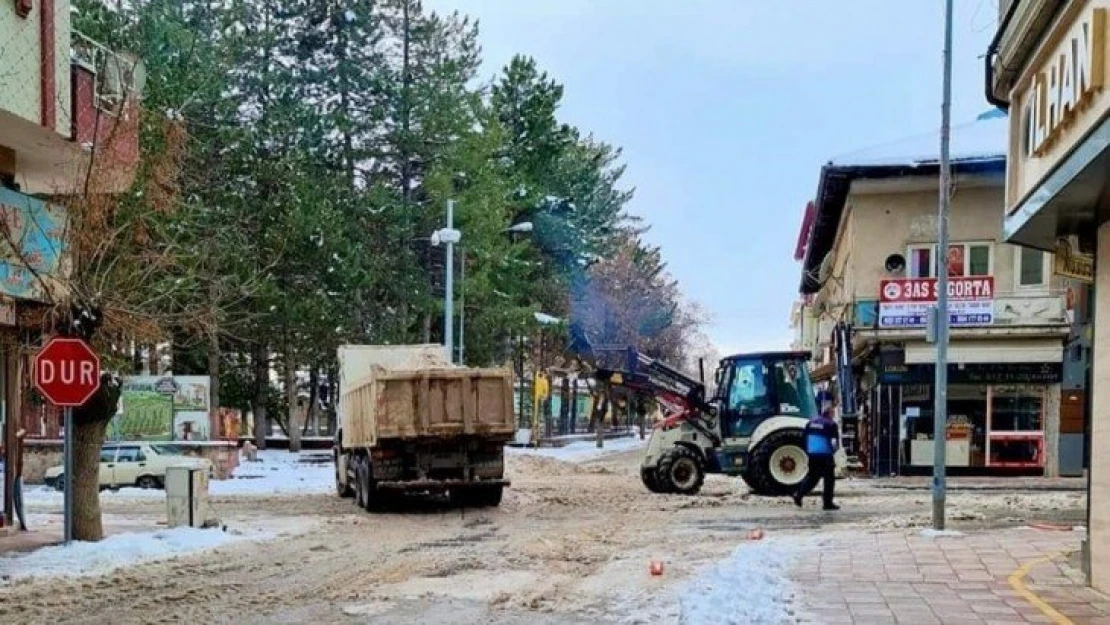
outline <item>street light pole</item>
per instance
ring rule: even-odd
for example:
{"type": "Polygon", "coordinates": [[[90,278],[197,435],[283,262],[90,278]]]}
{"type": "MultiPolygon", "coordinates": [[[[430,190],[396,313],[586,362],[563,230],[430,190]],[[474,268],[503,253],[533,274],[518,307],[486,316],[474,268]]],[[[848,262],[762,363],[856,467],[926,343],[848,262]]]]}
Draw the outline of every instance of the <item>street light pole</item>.
{"type": "MultiPolygon", "coordinates": [[[[448,236],[445,242],[445,284],[444,307],[444,342],[447,348],[450,362],[455,362],[453,307],[454,271],[454,237],[448,236]]],[[[446,231],[449,232],[453,230],[454,200],[447,200],[446,231]]]]}
{"type": "Polygon", "coordinates": [[[943,530],[945,526],[946,468],[947,384],[949,328],[950,323],[948,290],[949,276],[947,257],[948,253],[951,173],[950,168],[950,121],[952,66],[953,14],[953,0],[945,0],[944,65],[940,156],[940,180],[938,221],[937,282],[936,340],[937,348],[935,369],[934,440],[934,470],[932,490],[932,517],[934,530],[943,530]]]}

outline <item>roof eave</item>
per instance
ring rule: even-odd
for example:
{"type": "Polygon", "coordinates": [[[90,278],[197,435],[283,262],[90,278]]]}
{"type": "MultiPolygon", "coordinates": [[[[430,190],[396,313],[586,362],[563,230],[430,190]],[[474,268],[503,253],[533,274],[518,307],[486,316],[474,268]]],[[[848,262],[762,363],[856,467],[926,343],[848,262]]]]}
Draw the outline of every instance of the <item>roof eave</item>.
{"type": "MultiPolygon", "coordinates": [[[[858,179],[879,179],[897,177],[914,177],[939,175],[939,162],[932,161],[906,164],[856,165],[838,165],[830,163],[822,167],[815,203],[816,208],[803,262],[799,292],[804,295],[816,294],[822,287],[814,274],[832,246],[851,182],[858,179]],[[848,184],[836,185],[838,181],[848,184]]],[[[966,174],[1000,172],[1005,172],[1006,156],[994,156],[952,160],[951,166],[952,174],[966,174]]]]}

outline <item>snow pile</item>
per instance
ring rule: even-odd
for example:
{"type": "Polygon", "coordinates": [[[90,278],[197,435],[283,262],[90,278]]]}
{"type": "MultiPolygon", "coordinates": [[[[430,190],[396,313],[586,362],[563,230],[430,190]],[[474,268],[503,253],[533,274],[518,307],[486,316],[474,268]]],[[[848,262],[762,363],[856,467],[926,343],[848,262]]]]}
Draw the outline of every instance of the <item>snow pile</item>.
{"type": "Polygon", "coordinates": [[[335,469],[331,454],[324,452],[313,452],[293,453],[283,450],[265,450],[258,452],[258,462],[242,461],[235,470],[232,477],[226,480],[212,480],[209,484],[209,495],[214,496],[287,495],[332,493],[335,488],[335,469]]]}
{"type": "Polygon", "coordinates": [[[794,591],[788,576],[788,568],[795,556],[798,545],[797,540],[789,544],[771,540],[761,543],[743,545],[735,550],[731,557],[694,575],[679,594],[682,623],[712,623],[722,625],[771,624],[795,622],[794,591]]]}
{"type": "MultiPolygon", "coordinates": [[[[251,496],[321,494],[334,492],[334,463],[329,452],[314,452],[292,453],[285,450],[266,450],[258,452],[259,462],[248,462],[242,459],[230,478],[225,480],[209,480],[209,496],[251,496]]],[[[166,495],[163,489],[122,488],[117,491],[102,491],[100,495],[102,503],[125,504],[132,501],[139,502],[163,501],[166,495]]],[[[46,486],[25,486],[24,502],[28,507],[61,506],[63,502],[63,493],[46,486]]]]}
{"type": "MultiPolygon", "coordinates": [[[[1005,159],[1007,152],[1009,121],[1005,115],[985,114],[972,122],[953,126],[951,130],[950,156],[953,162],[1005,159]]],[[[914,166],[939,162],[940,136],[939,131],[916,136],[846,154],[833,160],[833,165],[848,166],[894,166],[903,165],[914,166]]]]}
{"type": "Polygon", "coordinates": [[[68,546],[45,547],[25,555],[0,558],[0,578],[7,580],[34,577],[78,577],[104,574],[136,563],[167,559],[186,554],[209,550],[245,540],[264,540],[273,537],[266,533],[239,535],[215,529],[200,529],[183,527],[148,533],[129,533],[113,535],[99,542],[75,542],[68,546]]]}
{"type": "Polygon", "coordinates": [[[648,438],[642,440],[637,436],[605,440],[601,449],[597,448],[596,441],[581,441],[572,443],[562,447],[544,448],[506,448],[506,453],[510,454],[535,456],[576,463],[592,460],[608,455],[642,449],[647,446],[648,438]]]}

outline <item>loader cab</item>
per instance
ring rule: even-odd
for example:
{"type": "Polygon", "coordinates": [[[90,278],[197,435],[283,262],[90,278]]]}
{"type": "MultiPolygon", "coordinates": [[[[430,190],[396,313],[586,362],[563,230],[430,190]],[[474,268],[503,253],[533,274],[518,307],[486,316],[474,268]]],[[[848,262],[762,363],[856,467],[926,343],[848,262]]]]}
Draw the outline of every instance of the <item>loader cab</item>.
{"type": "Polygon", "coordinates": [[[804,352],[773,352],[735,355],[723,359],[716,374],[717,387],[716,402],[719,412],[721,435],[726,439],[750,437],[760,423],[771,417],[788,416],[810,419],[818,413],[807,365],[809,354],[804,352]]]}

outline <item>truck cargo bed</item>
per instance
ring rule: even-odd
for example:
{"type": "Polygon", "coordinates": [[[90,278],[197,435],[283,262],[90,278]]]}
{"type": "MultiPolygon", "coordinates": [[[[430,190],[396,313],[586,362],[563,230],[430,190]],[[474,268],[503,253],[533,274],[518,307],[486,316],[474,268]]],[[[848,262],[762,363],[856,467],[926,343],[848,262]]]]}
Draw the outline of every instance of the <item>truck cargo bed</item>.
{"type": "Polygon", "coordinates": [[[425,438],[450,438],[462,436],[477,436],[488,439],[510,439],[515,431],[511,372],[505,369],[439,368],[412,371],[390,370],[374,365],[369,375],[346,386],[341,398],[344,421],[342,443],[344,447],[372,447],[384,440],[411,440],[425,438]]]}

